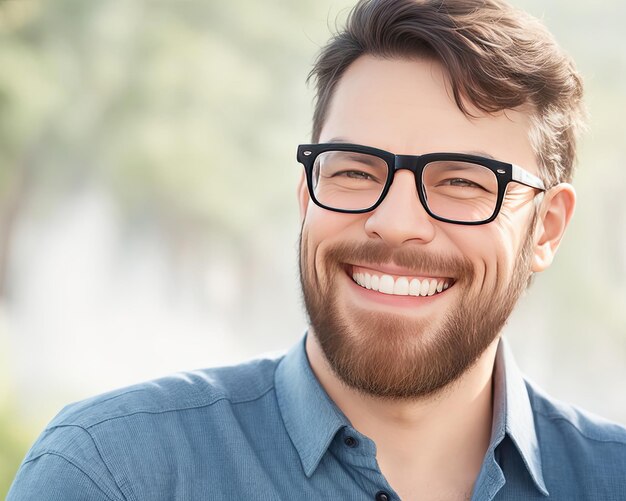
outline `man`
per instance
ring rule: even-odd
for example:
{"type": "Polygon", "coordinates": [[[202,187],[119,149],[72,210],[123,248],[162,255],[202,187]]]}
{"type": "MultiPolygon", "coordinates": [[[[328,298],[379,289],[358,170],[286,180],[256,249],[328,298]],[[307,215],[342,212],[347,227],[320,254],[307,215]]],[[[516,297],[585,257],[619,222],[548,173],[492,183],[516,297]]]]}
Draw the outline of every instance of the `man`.
{"type": "Polygon", "coordinates": [[[50,424],[28,454],[17,475],[8,500],[335,499],[357,500],[626,499],[626,430],[552,399],[522,378],[501,336],[503,325],[534,274],[550,266],[574,209],[575,195],[570,183],[577,133],[582,124],[582,84],[572,64],[538,23],[498,0],[364,0],[353,9],[345,29],[324,46],[312,73],[318,86],[312,143],[298,147],[298,160],[305,166],[298,190],[301,217],[301,282],[311,326],[304,340],[283,357],[176,376],[122,390],[67,407],[50,424]]]}

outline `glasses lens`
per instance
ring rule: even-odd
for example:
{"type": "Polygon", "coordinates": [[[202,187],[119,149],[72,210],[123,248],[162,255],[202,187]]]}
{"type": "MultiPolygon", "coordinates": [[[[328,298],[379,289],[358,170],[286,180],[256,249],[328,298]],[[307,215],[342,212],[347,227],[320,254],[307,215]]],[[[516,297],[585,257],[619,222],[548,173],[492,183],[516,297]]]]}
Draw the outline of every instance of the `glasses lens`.
{"type": "Polygon", "coordinates": [[[315,161],[312,174],[313,191],[318,202],[330,208],[349,210],[361,210],[370,208],[378,201],[384,189],[388,175],[388,164],[379,157],[361,153],[346,151],[328,151],[319,154],[315,161]]]}
{"type": "Polygon", "coordinates": [[[498,179],[493,171],[479,164],[457,161],[436,161],[426,165],[423,172],[423,188],[428,207],[433,214],[450,220],[462,222],[476,222],[489,219],[495,211],[498,195],[498,179]]]}

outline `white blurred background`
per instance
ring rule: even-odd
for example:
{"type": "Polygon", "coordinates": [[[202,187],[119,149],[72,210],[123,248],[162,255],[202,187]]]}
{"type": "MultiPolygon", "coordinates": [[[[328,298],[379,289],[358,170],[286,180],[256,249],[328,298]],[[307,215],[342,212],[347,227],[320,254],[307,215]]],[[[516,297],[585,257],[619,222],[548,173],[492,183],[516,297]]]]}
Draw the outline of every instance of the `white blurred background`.
{"type": "MultiPolygon", "coordinates": [[[[146,0],[0,0],[0,435],[0,493],[5,492],[24,453],[46,422],[66,403],[104,391],[181,370],[232,363],[266,352],[289,348],[304,332],[306,324],[300,297],[296,259],[299,224],[294,192],[301,166],[294,161],[296,144],[309,141],[313,91],[304,81],[319,47],[325,43],[337,17],[344,19],[351,2],[326,0],[217,2],[146,0]]],[[[513,3],[541,18],[576,61],[585,78],[591,131],[582,141],[576,182],[578,209],[555,265],[535,282],[506,329],[522,370],[554,395],[626,425],[626,139],[622,122],[626,107],[625,3],[619,1],[517,0],[513,3]]]]}

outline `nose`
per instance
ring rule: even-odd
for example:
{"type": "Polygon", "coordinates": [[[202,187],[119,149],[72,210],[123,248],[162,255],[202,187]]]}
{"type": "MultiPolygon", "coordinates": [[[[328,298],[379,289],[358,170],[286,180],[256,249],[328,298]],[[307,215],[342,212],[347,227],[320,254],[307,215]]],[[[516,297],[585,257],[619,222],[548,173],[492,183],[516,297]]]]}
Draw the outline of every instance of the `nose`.
{"type": "Polygon", "coordinates": [[[398,170],[395,175],[393,182],[384,200],[370,215],[365,224],[365,230],[370,238],[380,238],[393,248],[412,241],[416,243],[428,243],[434,238],[435,228],[432,218],[427,214],[418,197],[414,174],[408,170],[398,170]]]}

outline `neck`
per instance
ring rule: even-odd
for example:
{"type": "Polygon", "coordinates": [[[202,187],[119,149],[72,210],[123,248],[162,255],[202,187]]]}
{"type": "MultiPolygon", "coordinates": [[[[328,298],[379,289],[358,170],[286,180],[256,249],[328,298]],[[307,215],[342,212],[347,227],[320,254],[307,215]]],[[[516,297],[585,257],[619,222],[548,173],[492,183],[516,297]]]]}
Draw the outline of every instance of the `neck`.
{"type": "Polygon", "coordinates": [[[408,472],[424,472],[424,477],[430,481],[445,472],[449,477],[463,478],[472,485],[482,464],[490,439],[492,419],[492,374],[499,337],[488,347],[475,364],[458,379],[436,395],[412,400],[392,400],[366,395],[343,384],[331,369],[311,329],[306,342],[307,355],[314,373],[330,397],[346,416],[357,430],[372,439],[376,443],[378,461],[382,471],[389,479],[389,472],[396,474],[404,469],[408,472]]]}

